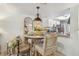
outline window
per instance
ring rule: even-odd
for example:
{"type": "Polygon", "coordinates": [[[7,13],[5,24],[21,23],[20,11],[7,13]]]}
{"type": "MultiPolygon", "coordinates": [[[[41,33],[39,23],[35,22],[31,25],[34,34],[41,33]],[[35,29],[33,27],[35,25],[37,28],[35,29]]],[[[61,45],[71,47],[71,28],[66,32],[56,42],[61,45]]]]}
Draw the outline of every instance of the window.
{"type": "Polygon", "coordinates": [[[52,27],[53,25],[57,26],[55,25],[60,25],[60,21],[55,20],[51,19],[49,19],[49,27],[52,27]]]}

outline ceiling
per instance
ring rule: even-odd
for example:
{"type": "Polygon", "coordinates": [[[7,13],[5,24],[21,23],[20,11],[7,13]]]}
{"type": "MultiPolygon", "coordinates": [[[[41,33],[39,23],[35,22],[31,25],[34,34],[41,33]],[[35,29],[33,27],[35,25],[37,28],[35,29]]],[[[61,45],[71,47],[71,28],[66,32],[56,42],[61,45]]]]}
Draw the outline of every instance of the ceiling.
{"type": "Polygon", "coordinates": [[[28,15],[36,16],[36,6],[40,6],[40,8],[39,12],[42,18],[43,17],[54,17],[59,15],[68,14],[69,12],[69,8],[79,4],[75,3],[10,3],[4,4],[6,3],[0,3],[0,16],[2,16],[2,18],[9,16],[12,14],[20,14],[18,13],[28,15]]]}

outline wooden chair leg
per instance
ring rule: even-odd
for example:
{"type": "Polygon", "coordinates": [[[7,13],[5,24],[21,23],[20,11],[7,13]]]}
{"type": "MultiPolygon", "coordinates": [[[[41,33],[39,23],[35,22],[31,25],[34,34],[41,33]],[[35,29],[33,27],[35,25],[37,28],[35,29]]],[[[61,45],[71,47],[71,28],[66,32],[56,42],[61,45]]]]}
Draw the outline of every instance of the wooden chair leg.
{"type": "Polygon", "coordinates": [[[32,45],[30,43],[30,56],[32,56],[32,45]]]}
{"type": "Polygon", "coordinates": [[[37,51],[35,49],[35,56],[37,56],[37,51]]]}

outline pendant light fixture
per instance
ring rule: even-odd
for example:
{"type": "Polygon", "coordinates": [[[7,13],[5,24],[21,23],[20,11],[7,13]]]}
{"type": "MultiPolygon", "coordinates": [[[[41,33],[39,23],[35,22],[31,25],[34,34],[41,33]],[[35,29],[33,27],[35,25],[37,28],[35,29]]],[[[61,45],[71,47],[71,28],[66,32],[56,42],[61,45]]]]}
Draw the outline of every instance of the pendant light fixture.
{"type": "Polygon", "coordinates": [[[34,19],[33,24],[34,32],[37,28],[41,28],[42,26],[42,21],[40,17],[39,16],[39,11],[40,7],[38,6],[36,7],[37,11],[37,15],[36,13],[37,17],[34,19]]]}
{"type": "Polygon", "coordinates": [[[33,20],[36,21],[42,21],[39,17],[39,11],[40,7],[39,6],[35,7],[37,8],[37,17],[33,20]]]}

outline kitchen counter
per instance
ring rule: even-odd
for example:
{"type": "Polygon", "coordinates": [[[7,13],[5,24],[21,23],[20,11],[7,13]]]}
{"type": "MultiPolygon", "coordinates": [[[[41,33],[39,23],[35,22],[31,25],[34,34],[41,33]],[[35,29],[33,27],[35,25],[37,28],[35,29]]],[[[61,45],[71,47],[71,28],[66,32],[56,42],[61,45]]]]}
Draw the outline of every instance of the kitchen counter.
{"type": "Polygon", "coordinates": [[[58,37],[63,37],[70,38],[70,35],[64,34],[58,34],[57,33],[58,37]]]}

